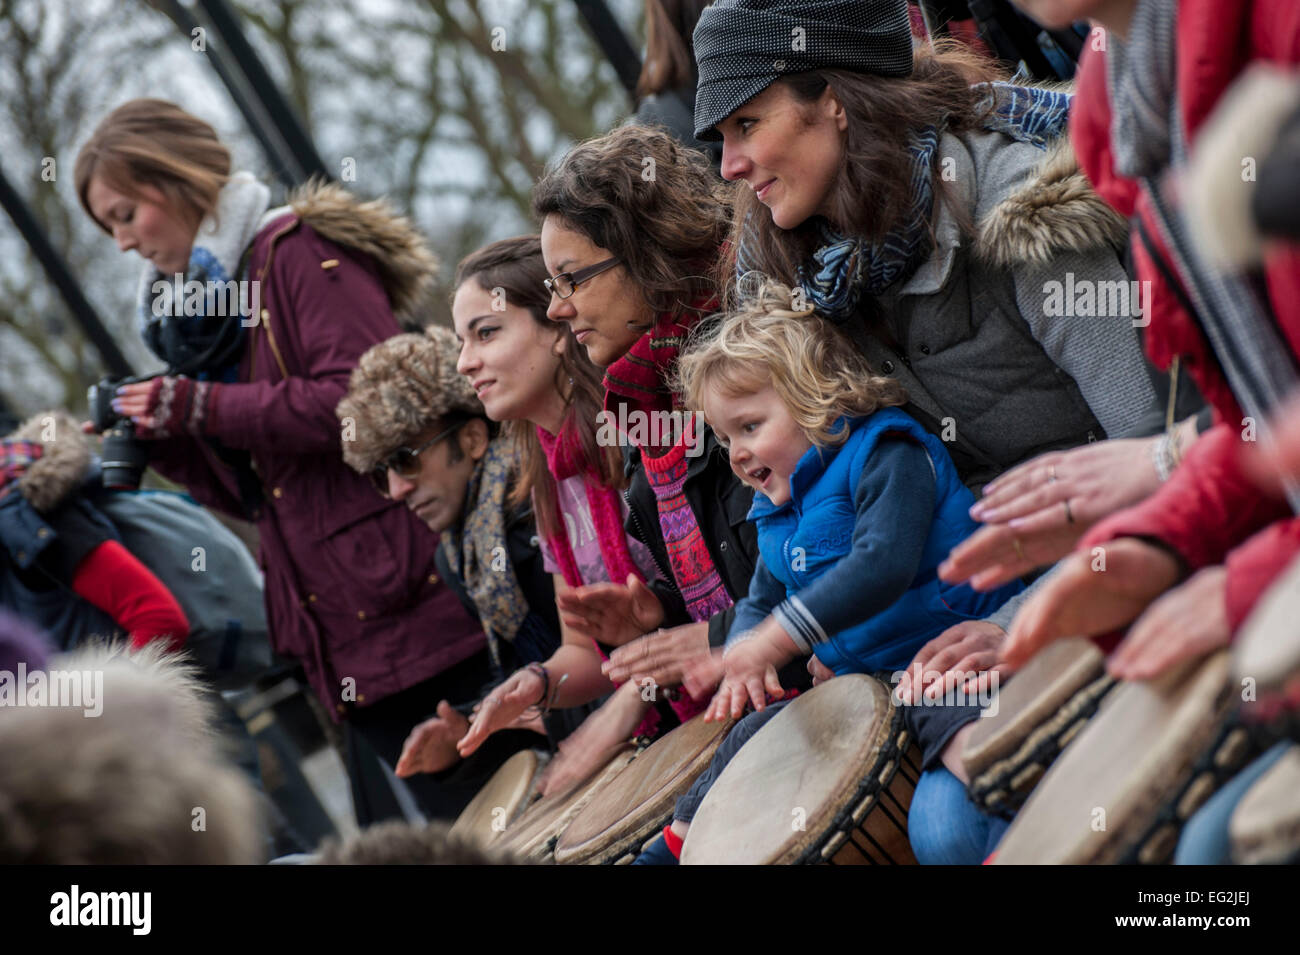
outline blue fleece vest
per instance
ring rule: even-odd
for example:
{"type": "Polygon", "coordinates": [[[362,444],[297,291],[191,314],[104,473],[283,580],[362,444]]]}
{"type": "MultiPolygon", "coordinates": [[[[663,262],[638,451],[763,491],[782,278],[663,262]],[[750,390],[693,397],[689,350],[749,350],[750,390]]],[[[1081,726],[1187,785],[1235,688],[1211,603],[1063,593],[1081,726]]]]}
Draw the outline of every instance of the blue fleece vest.
{"type": "Polygon", "coordinates": [[[949,585],[939,580],[935,571],[951,550],[978,527],[968,512],[975,498],[963,484],[943,443],[902,410],[887,407],[865,418],[841,419],[838,425],[850,427],[851,433],[843,446],[811,449],[800,458],[790,482],[791,500],[779,507],[757,492],[749,517],[756,522],[760,554],[767,569],[785,586],[787,596],[795,595],[850,553],[857,516],[854,499],[859,480],[881,438],[888,433],[904,433],[926,449],[935,478],[935,508],[917,574],[905,594],[880,613],[838,633],[814,649],[818,659],[837,674],[902,670],[925,643],[960,621],[985,618],[1023,588],[1019,581],[984,595],[965,585],[949,585]]]}

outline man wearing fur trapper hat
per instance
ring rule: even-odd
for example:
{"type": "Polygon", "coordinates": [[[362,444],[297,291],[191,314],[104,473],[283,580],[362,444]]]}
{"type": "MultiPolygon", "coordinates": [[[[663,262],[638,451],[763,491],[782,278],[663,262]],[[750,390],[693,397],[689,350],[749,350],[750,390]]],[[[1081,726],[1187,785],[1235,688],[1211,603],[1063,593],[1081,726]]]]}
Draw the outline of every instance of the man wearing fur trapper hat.
{"type": "MultiPolygon", "coordinates": [[[[369,475],[378,493],[404,504],[442,538],[436,560],[442,577],[484,627],[495,681],[521,666],[548,659],[561,642],[551,576],[545,572],[530,508],[510,506],[508,498],[516,477],[514,454],[484,410],[467,379],[456,371],[459,345],[450,330],[433,326],[423,334],[403,334],[369,348],[352,374],[349,389],[336,411],[344,430],[344,460],[358,472],[369,475]]],[[[425,782],[416,774],[432,773],[438,785],[478,785],[511,751],[541,742],[534,733],[510,732],[461,763],[455,745],[468,729],[468,720],[444,698],[434,716],[415,714],[395,772],[418,786],[425,782]]],[[[552,737],[563,736],[568,721],[549,723],[552,737]]]]}

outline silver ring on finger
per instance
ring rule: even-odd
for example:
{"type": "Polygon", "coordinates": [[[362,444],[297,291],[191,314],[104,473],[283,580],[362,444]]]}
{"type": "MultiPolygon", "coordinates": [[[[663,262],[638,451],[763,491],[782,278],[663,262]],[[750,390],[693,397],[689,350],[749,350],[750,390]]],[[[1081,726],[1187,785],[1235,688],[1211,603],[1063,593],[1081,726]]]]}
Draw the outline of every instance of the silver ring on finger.
{"type": "Polygon", "coordinates": [[[1052,483],[1056,482],[1058,478],[1057,478],[1055,465],[1050,465],[1049,470],[1048,483],[1052,483]]]}

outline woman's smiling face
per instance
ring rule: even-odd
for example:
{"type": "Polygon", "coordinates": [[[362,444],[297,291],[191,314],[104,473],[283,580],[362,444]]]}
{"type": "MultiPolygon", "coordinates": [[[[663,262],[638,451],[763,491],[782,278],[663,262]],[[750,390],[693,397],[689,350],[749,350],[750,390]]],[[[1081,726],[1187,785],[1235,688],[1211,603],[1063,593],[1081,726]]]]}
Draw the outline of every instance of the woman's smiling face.
{"type": "Polygon", "coordinates": [[[727,181],[743,180],[755,192],[757,199],[770,209],[774,224],[783,229],[793,229],[815,214],[826,215],[829,198],[843,161],[843,134],[847,127],[847,114],[828,87],[813,103],[802,103],[784,83],[776,82],[715,126],[724,142],[721,172],[727,181]]]}
{"type": "Polygon", "coordinates": [[[513,304],[482,287],[476,278],[471,277],[458,286],[452,306],[454,330],[462,345],[456,369],[468,378],[489,417],[497,421],[536,420],[535,416],[546,413],[548,422],[557,412],[562,418],[565,402],[556,385],[560,363],[559,350],[567,331],[563,325],[541,326],[526,307],[513,304]]]}

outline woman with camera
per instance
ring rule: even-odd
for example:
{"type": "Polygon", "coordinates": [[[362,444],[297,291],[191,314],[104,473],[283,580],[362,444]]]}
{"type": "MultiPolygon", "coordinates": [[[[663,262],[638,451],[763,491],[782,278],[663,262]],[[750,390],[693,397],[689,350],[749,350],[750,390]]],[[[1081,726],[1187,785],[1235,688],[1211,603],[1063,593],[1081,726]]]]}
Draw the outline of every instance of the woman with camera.
{"type": "MultiPolygon", "coordinates": [[[[143,99],[126,103],[106,116],[79,153],[74,177],[82,207],[123,252],[136,251],[146,262],[138,299],[141,331],[150,349],[168,366],[167,374],[119,387],[112,405],[146,447],[150,464],[208,506],[257,523],[273,647],[298,663],[334,721],[347,720],[390,766],[396,762],[407,730],[441,699],[470,700],[491,675],[483,636],[436,574],[437,537],[402,505],[379,497],[341,458],[342,442],[355,438],[355,423],[337,421],[334,410],[363,351],[401,331],[397,317],[418,307],[437,263],[411,225],[380,202],[361,202],[334,185],[313,183],[292,196],[289,207],[270,209],[270,191],[247,173],[232,173],[230,154],[209,124],[166,101],[143,99]]],[[[459,800],[431,785],[414,789],[427,815],[454,816],[459,800]]],[[[354,775],[359,820],[370,819],[354,775]]]]}

